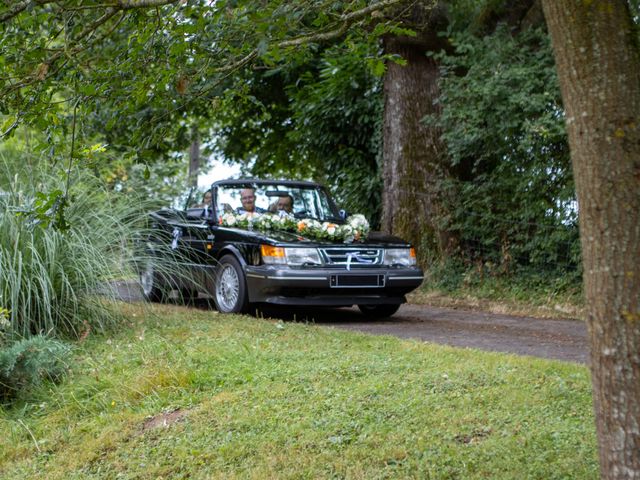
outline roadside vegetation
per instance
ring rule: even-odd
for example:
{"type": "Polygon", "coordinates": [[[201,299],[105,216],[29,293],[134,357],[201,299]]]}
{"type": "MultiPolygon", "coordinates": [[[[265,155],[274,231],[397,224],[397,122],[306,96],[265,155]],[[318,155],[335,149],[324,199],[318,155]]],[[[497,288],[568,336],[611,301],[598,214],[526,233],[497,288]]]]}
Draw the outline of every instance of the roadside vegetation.
{"type": "Polygon", "coordinates": [[[121,277],[122,267],[120,250],[125,239],[124,217],[127,213],[116,207],[106,198],[87,185],[80,189],[74,188],[74,202],[67,206],[61,196],[51,202],[23,189],[26,184],[12,184],[14,190],[1,200],[3,213],[0,219],[0,267],[3,273],[0,282],[0,301],[7,310],[12,330],[23,337],[38,332],[53,332],[59,335],[78,336],[88,328],[105,329],[114,319],[95,292],[102,288],[104,279],[121,277]],[[64,217],[56,217],[50,222],[44,222],[38,212],[39,207],[49,210],[57,209],[64,217]]]}
{"type": "Polygon", "coordinates": [[[108,301],[114,297],[109,281],[129,275],[131,264],[131,250],[127,248],[140,225],[140,204],[131,200],[123,201],[103,188],[100,182],[88,174],[76,174],[71,185],[44,167],[27,177],[19,165],[22,157],[4,158],[5,164],[0,174],[0,263],[0,399],[6,401],[46,380],[59,379],[63,375],[70,347],[66,342],[80,338],[92,332],[103,332],[112,328],[121,319],[120,314],[108,301]],[[38,193],[42,189],[50,193],[38,193]]]}
{"type": "Polygon", "coordinates": [[[492,273],[492,269],[481,265],[464,269],[447,266],[427,266],[425,280],[422,286],[408,296],[409,302],[417,304],[427,304],[435,306],[486,311],[496,313],[543,318],[564,318],[585,320],[584,300],[580,284],[576,283],[573,275],[560,277],[541,275],[523,274],[508,276],[492,273]]]}
{"type": "Polygon", "coordinates": [[[59,385],[45,384],[0,413],[0,477],[5,478],[312,478],[597,478],[598,473],[588,368],[574,364],[452,348],[316,327],[312,325],[224,315],[169,306],[124,305],[118,310],[127,319],[126,328],[111,336],[91,335],[74,347],[67,380],[59,385]]]}

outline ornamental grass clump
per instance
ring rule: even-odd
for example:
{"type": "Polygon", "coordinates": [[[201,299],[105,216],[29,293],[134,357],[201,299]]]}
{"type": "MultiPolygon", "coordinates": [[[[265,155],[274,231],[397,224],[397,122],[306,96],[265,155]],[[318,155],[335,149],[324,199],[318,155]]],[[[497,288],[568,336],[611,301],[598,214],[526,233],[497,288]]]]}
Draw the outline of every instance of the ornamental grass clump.
{"type": "MultiPolygon", "coordinates": [[[[64,228],[59,228],[34,214],[38,195],[27,193],[32,186],[11,183],[9,193],[0,197],[0,306],[3,310],[3,317],[10,321],[10,334],[23,339],[36,334],[77,337],[89,329],[102,330],[114,322],[116,316],[107,304],[114,293],[109,287],[109,281],[127,275],[126,246],[139,219],[136,209],[124,201],[116,201],[106,192],[97,187],[95,181],[84,179],[72,189],[72,199],[64,210],[64,228]]],[[[48,211],[53,217],[57,212],[48,211]]]]}

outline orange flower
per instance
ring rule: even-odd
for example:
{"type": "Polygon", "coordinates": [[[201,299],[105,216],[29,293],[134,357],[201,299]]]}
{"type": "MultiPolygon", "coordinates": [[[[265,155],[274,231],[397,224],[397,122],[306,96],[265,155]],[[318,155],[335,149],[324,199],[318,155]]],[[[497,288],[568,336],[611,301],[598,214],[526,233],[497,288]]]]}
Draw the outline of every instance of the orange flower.
{"type": "Polygon", "coordinates": [[[302,221],[301,221],[297,223],[297,228],[299,232],[303,232],[306,228],[306,224],[302,221]]]}

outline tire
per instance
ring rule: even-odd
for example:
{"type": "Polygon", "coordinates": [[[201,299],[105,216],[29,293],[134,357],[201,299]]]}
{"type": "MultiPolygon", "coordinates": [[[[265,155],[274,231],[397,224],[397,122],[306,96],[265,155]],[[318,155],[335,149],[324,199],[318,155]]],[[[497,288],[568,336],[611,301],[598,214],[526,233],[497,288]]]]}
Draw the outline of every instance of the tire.
{"type": "Polygon", "coordinates": [[[213,296],[217,310],[222,313],[246,313],[249,308],[247,289],[245,276],[243,270],[238,261],[233,255],[228,254],[221,258],[216,271],[213,296]]]}
{"type": "Polygon", "coordinates": [[[166,301],[168,297],[168,291],[162,282],[159,274],[156,270],[152,261],[146,261],[139,273],[139,280],[142,290],[143,295],[147,301],[161,303],[166,301]]]}
{"type": "Polygon", "coordinates": [[[389,317],[396,313],[400,307],[400,304],[382,304],[378,305],[357,305],[363,315],[375,318],[384,318],[389,317]]]}

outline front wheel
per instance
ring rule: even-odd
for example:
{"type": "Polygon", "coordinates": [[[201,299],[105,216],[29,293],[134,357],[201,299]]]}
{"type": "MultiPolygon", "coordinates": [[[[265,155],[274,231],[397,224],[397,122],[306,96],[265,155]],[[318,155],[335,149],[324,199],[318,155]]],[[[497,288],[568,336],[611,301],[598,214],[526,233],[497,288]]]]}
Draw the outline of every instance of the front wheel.
{"type": "Polygon", "coordinates": [[[247,312],[249,306],[245,276],[243,271],[237,259],[232,255],[226,255],[221,258],[216,271],[214,290],[214,301],[219,312],[226,313],[243,313],[247,312]]]}
{"type": "Polygon", "coordinates": [[[396,313],[400,307],[400,304],[383,304],[379,305],[357,305],[363,315],[369,316],[375,318],[384,318],[389,317],[396,313]]]}

